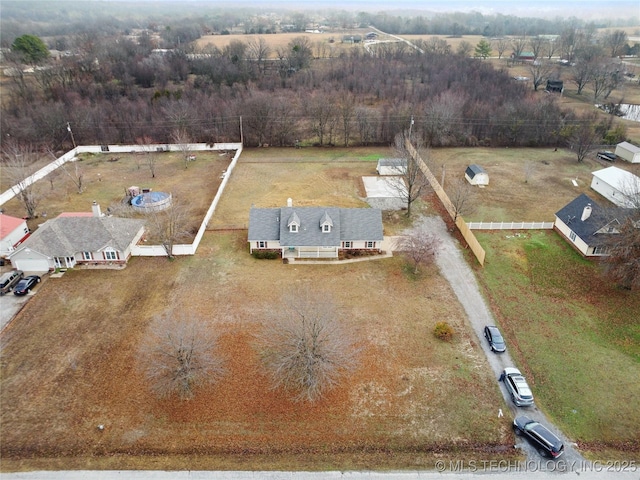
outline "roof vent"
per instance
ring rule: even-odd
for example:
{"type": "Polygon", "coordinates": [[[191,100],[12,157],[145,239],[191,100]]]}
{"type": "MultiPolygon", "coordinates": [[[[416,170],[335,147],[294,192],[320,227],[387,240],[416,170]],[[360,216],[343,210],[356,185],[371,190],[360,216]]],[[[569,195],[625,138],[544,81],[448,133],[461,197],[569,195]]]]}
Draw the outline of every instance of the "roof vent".
{"type": "Polygon", "coordinates": [[[592,209],[591,204],[587,204],[584,208],[581,218],[581,222],[582,220],[583,222],[589,218],[592,212],[592,209]]]}

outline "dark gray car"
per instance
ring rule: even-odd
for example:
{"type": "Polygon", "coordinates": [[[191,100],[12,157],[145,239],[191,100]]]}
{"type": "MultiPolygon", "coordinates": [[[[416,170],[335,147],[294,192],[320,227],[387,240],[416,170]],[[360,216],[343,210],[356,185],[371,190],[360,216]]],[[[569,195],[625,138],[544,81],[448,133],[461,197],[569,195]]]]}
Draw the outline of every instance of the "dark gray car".
{"type": "Polygon", "coordinates": [[[13,270],[3,274],[0,278],[0,295],[3,295],[11,291],[13,287],[17,282],[21,280],[23,276],[23,272],[19,270],[13,270]]]}
{"type": "Polygon", "coordinates": [[[497,353],[501,353],[506,350],[506,346],[503,338],[499,330],[496,326],[485,326],[484,331],[484,335],[488,342],[492,350],[497,353]]]}
{"type": "Polygon", "coordinates": [[[541,424],[533,420],[526,416],[520,416],[513,419],[514,430],[517,435],[523,436],[535,447],[539,454],[555,459],[561,456],[564,452],[564,446],[561,440],[549,430],[541,424]]]}

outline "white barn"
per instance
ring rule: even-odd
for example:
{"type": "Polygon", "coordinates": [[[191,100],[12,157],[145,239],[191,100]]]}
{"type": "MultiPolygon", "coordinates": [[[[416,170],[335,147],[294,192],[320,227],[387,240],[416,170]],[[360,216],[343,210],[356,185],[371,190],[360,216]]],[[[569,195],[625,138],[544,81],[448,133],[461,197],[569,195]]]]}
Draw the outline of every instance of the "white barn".
{"type": "Polygon", "coordinates": [[[476,164],[468,166],[465,172],[465,177],[470,184],[475,185],[481,186],[485,186],[489,184],[489,178],[488,174],[484,169],[484,168],[476,164]]]}
{"type": "Polygon", "coordinates": [[[628,142],[621,142],[616,146],[615,153],[617,156],[631,163],[640,163],[640,148],[628,142]]]}
{"type": "Polygon", "coordinates": [[[617,167],[612,166],[604,169],[592,172],[593,177],[591,185],[591,188],[619,207],[630,208],[638,205],[638,199],[633,197],[640,195],[640,178],[633,174],[617,167]]]}

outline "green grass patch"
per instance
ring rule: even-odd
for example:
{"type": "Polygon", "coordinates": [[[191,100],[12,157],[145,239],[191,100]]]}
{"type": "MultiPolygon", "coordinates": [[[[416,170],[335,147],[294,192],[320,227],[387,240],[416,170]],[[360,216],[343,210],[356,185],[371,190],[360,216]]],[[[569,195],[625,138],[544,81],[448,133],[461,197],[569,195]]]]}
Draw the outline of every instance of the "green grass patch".
{"type": "Polygon", "coordinates": [[[597,264],[584,259],[569,247],[555,232],[537,231],[525,233],[479,233],[478,238],[487,252],[487,264],[478,274],[486,295],[491,301],[516,363],[527,375],[538,403],[572,439],[595,444],[615,444],[623,441],[640,444],[640,412],[636,399],[640,397],[640,328],[637,319],[640,308],[640,295],[617,288],[601,278],[597,264]]]}

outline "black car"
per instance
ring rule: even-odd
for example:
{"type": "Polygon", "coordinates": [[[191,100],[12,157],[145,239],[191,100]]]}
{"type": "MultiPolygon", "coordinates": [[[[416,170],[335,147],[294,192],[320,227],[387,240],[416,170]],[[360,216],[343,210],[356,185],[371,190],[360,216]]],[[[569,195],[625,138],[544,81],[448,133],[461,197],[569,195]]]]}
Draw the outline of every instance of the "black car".
{"type": "Polygon", "coordinates": [[[544,456],[548,456],[553,459],[556,459],[564,453],[564,446],[561,440],[554,434],[540,423],[532,420],[526,416],[520,416],[515,418],[513,424],[516,435],[524,436],[537,450],[540,455],[544,456]]]}
{"type": "Polygon", "coordinates": [[[14,287],[13,291],[15,295],[24,295],[28,294],[35,285],[41,281],[40,277],[36,275],[32,275],[25,277],[18,282],[14,287]]]}
{"type": "Polygon", "coordinates": [[[484,331],[484,335],[488,342],[493,352],[501,353],[506,350],[506,346],[503,338],[499,330],[496,326],[485,326],[484,331]]]}

